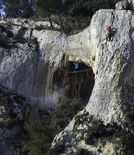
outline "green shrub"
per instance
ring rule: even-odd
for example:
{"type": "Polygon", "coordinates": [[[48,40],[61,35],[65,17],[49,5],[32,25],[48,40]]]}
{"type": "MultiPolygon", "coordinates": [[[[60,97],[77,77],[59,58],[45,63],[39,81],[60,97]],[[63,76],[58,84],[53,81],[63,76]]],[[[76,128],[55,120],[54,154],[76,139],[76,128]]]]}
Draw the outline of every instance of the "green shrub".
{"type": "Polygon", "coordinates": [[[78,113],[76,112],[78,112],[83,109],[83,108],[86,104],[86,103],[79,101],[76,99],[69,98],[65,97],[66,98],[61,99],[59,102],[55,112],[53,113],[52,122],[52,126],[55,130],[56,134],[57,133],[64,129],[73,117],[74,116],[78,113]]]}
{"type": "Polygon", "coordinates": [[[134,147],[134,136],[132,132],[123,128],[122,128],[117,124],[116,123],[104,125],[103,122],[99,121],[93,121],[92,124],[91,128],[90,126],[87,132],[87,138],[85,140],[87,144],[95,146],[100,142],[104,144],[108,141],[114,144],[116,144],[114,145],[119,147],[117,148],[123,148],[123,152],[128,155],[130,155],[134,154],[133,145],[134,147]]]}
{"type": "Polygon", "coordinates": [[[66,127],[66,126],[72,118],[84,105],[84,103],[81,103],[75,99],[74,100],[70,98],[65,98],[59,101],[57,108],[53,113],[52,115],[44,114],[45,113],[41,111],[36,108],[31,108],[31,109],[28,114],[28,120],[25,121],[24,126],[24,130],[26,134],[26,137],[25,135],[21,144],[23,152],[29,152],[26,154],[30,155],[39,154],[43,155],[42,154],[50,155],[49,154],[55,155],[62,151],[64,148],[65,147],[61,144],[57,145],[56,146],[51,152],[49,149],[49,148],[53,139],[56,134],[57,133],[66,127]]]}
{"type": "Polygon", "coordinates": [[[36,30],[40,31],[45,29],[46,28],[42,25],[38,25],[40,26],[36,26],[35,29],[36,30]]]}
{"type": "Polygon", "coordinates": [[[9,45],[7,41],[6,42],[6,38],[5,40],[1,35],[0,37],[0,47],[7,49],[9,49],[9,45]]]}
{"type": "Polygon", "coordinates": [[[7,35],[9,38],[13,38],[14,36],[13,32],[9,30],[7,31],[7,35]]]}
{"type": "Polygon", "coordinates": [[[22,143],[23,148],[23,152],[24,151],[28,152],[28,155],[30,155],[45,154],[50,146],[51,142],[53,138],[52,134],[53,132],[50,125],[50,119],[48,118],[42,118],[42,117],[39,110],[36,108],[31,108],[31,109],[29,113],[29,117],[27,121],[25,121],[24,126],[24,130],[26,131],[27,135],[24,139],[22,143]]]}
{"type": "Polygon", "coordinates": [[[59,142],[59,144],[58,142],[52,150],[53,153],[55,153],[55,155],[60,155],[58,154],[63,152],[65,148],[64,144],[63,144],[59,142]]]}
{"type": "Polygon", "coordinates": [[[92,121],[92,126],[90,127],[89,128],[87,132],[87,134],[86,143],[92,145],[96,145],[96,143],[97,143],[99,139],[107,140],[111,138],[112,139],[114,137],[120,137],[123,131],[121,127],[116,124],[112,123],[114,124],[110,124],[104,125],[102,121],[92,121]]]}
{"type": "Polygon", "coordinates": [[[88,150],[83,149],[79,149],[74,155],[93,155],[93,153],[88,151],[88,150]]]}
{"type": "Polygon", "coordinates": [[[15,43],[18,42],[24,44],[28,42],[28,39],[25,38],[18,33],[19,34],[14,35],[13,39],[15,43]]]}
{"type": "Polygon", "coordinates": [[[92,122],[93,117],[91,115],[89,119],[89,113],[87,112],[83,112],[83,114],[77,115],[75,118],[75,125],[84,124],[82,123],[88,122],[88,118],[90,123],[91,120],[92,122]]]}
{"type": "Polygon", "coordinates": [[[125,123],[126,127],[127,127],[132,130],[134,130],[134,107],[133,106],[129,106],[123,109],[123,110],[125,117],[126,125],[125,123]]]}

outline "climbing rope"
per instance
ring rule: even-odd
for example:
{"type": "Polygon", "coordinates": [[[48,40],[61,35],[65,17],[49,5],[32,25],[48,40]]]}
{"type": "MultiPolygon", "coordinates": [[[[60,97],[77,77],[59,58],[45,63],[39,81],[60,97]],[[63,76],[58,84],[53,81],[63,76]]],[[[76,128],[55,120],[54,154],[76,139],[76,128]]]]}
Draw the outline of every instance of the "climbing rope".
{"type": "Polygon", "coordinates": [[[90,70],[93,70],[91,69],[87,69],[79,71],[67,72],[70,74],[71,73],[75,73],[73,74],[80,72],[86,72],[90,70]]]}

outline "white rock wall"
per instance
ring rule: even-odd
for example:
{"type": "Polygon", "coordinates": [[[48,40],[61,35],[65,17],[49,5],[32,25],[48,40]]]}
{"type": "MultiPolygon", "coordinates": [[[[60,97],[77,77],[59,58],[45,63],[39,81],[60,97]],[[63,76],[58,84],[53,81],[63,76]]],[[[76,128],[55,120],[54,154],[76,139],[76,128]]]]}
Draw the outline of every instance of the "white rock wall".
{"type": "Polygon", "coordinates": [[[23,44],[19,42],[14,45],[10,50],[6,50],[2,48],[0,50],[0,85],[5,87],[14,91],[20,95],[22,95],[28,99],[32,104],[36,104],[45,108],[53,108],[57,102],[59,97],[63,93],[59,90],[56,90],[52,93],[50,93],[51,85],[53,74],[56,69],[61,66],[61,61],[64,54],[71,60],[83,61],[94,68],[93,58],[95,54],[91,50],[90,34],[89,27],[82,32],[76,35],[71,36],[67,36],[57,31],[47,30],[43,29],[37,30],[37,26],[42,26],[46,27],[48,23],[42,22],[35,22],[30,20],[8,19],[6,20],[0,21],[0,25],[11,25],[10,29],[16,36],[24,27],[24,30],[22,34],[25,39],[27,39],[27,42],[23,44]],[[35,43],[31,43],[30,39],[36,39],[35,43]]]}
{"type": "MultiPolygon", "coordinates": [[[[90,124],[88,124],[91,115],[96,120],[101,120],[105,124],[110,123],[112,124],[113,122],[123,126],[123,122],[125,116],[122,111],[122,107],[132,105],[130,106],[134,106],[134,47],[134,17],[132,11],[120,10],[100,10],[93,16],[90,27],[91,37],[92,53],[95,54],[94,72],[95,74],[95,84],[90,98],[88,104],[85,109],[75,116],[66,128],[56,136],[52,144],[52,148],[56,147],[56,145],[61,144],[65,145],[64,154],[68,154],[75,151],[76,148],[83,148],[94,152],[94,154],[107,155],[108,147],[104,148],[103,153],[99,153],[97,150],[98,148],[91,147],[90,145],[86,146],[82,140],[83,138],[82,136],[85,132],[85,136],[87,129],[90,124]],[[114,33],[111,41],[106,40],[107,33],[106,29],[108,26],[112,26],[114,33]],[[86,121],[81,124],[77,124],[77,116],[82,119],[82,116],[86,114],[87,112],[90,117],[86,116],[86,121]]],[[[112,143],[110,147],[112,146],[111,151],[114,150],[112,143]]],[[[113,155],[114,153],[109,152],[109,155],[113,155]]]]}

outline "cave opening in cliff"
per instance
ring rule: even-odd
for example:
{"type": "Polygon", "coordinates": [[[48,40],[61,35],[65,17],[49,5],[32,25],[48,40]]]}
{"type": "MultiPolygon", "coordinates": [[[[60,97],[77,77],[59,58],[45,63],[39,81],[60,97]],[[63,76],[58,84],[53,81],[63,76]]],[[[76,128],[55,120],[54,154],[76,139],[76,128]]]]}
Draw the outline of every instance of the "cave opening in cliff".
{"type": "Polygon", "coordinates": [[[88,101],[92,91],[94,84],[94,75],[93,71],[91,67],[82,62],[71,61],[67,61],[63,66],[58,68],[55,72],[53,78],[53,82],[54,86],[58,89],[62,89],[63,93],[62,96],[65,96],[71,98],[80,99],[83,101],[88,101]]]}

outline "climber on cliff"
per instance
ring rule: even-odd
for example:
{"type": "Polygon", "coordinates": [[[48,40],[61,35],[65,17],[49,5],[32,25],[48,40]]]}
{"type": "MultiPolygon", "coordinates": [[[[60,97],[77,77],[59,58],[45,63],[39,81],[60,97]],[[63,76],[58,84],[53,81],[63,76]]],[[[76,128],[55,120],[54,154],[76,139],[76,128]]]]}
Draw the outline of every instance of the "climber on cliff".
{"type": "Polygon", "coordinates": [[[6,14],[5,9],[6,9],[6,5],[2,4],[0,4],[0,18],[2,19],[6,18],[6,14]]]}
{"type": "Polygon", "coordinates": [[[107,35],[106,40],[108,41],[112,41],[112,34],[113,30],[111,26],[108,26],[107,29],[107,35]]]}
{"type": "Polygon", "coordinates": [[[79,70],[79,63],[77,62],[75,62],[73,63],[75,71],[79,70]]]}

